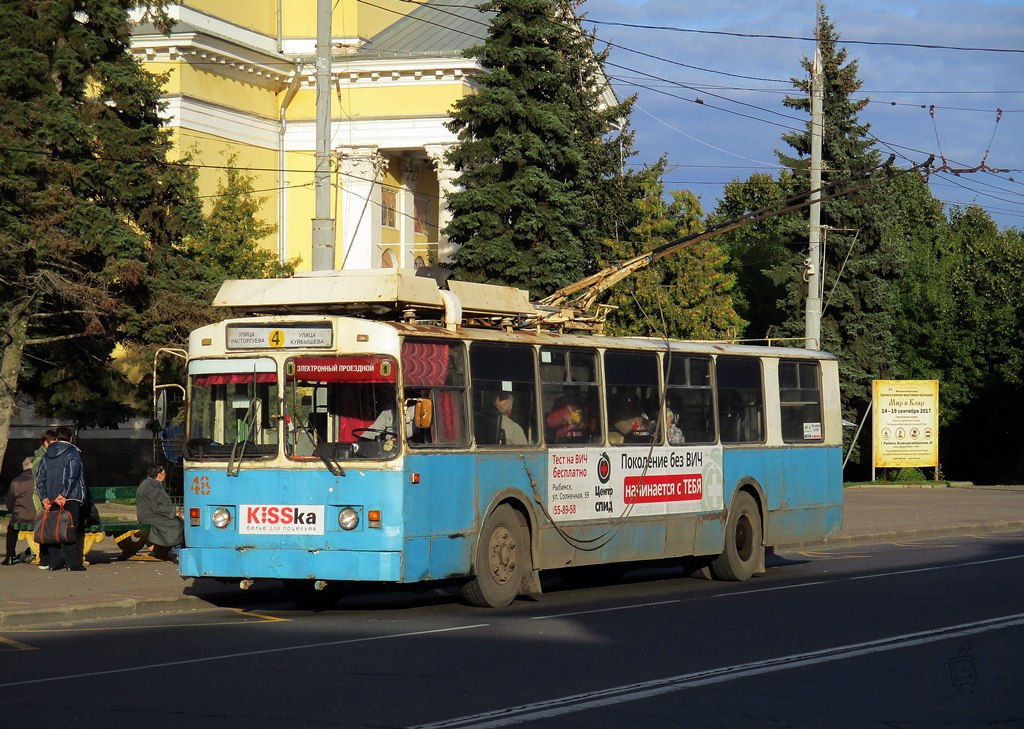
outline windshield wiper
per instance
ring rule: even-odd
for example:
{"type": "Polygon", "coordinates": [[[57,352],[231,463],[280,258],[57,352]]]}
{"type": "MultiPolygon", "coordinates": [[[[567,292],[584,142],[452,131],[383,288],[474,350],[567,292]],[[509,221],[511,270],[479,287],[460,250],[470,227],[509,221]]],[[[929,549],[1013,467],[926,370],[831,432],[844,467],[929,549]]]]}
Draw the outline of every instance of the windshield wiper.
{"type": "Polygon", "coordinates": [[[316,445],[313,452],[314,455],[320,458],[323,463],[334,476],[346,476],[344,469],[338,461],[333,458],[333,444],[322,442],[316,445]]]}
{"type": "Polygon", "coordinates": [[[250,402],[245,416],[232,444],[232,449],[226,473],[228,477],[238,476],[247,445],[253,432],[255,425],[259,420],[262,401],[254,394],[250,402]],[[240,441],[240,435],[245,432],[245,438],[240,441]]]}

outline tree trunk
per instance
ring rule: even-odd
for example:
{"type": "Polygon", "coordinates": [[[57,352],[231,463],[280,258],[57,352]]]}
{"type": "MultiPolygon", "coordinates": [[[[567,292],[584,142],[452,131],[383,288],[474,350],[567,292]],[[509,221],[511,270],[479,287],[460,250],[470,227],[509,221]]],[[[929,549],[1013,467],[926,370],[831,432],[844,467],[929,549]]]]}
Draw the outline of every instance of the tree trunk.
{"type": "Polygon", "coordinates": [[[2,464],[8,443],[11,424],[17,407],[18,386],[24,349],[26,343],[29,317],[28,310],[31,300],[27,298],[12,305],[7,321],[7,329],[9,340],[4,348],[0,365],[0,464],[2,464]]]}

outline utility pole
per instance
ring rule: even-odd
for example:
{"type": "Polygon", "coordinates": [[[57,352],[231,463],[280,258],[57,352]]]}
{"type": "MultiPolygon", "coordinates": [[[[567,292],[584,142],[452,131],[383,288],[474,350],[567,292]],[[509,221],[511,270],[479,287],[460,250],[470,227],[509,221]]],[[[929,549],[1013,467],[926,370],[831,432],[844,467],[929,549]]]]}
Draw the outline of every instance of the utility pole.
{"type": "Polygon", "coordinates": [[[820,336],[822,311],[820,238],[821,234],[820,218],[821,208],[823,118],[823,72],[820,48],[816,47],[812,70],[811,119],[811,160],[810,175],[811,203],[809,211],[808,295],[806,300],[805,323],[805,348],[816,350],[821,348],[820,336]]]}
{"type": "Polygon", "coordinates": [[[333,270],[335,266],[334,229],[335,224],[330,212],[330,146],[331,104],[330,83],[332,59],[332,0],[317,0],[316,81],[316,140],[314,181],[315,185],[315,216],[312,222],[312,245],[311,268],[316,271],[333,270]]]}

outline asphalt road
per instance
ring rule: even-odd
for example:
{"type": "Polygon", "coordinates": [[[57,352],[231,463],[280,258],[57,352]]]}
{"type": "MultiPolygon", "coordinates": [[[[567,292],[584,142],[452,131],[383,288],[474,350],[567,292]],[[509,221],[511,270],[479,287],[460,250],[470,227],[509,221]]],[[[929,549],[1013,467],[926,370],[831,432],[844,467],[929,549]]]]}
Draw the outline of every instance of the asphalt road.
{"type": "Polygon", "coordinates": [[[1024,535],[1019,533],[777,553],[765,576],[743,583],[710,582],[686,577],[670,568],[632,570],[625,578],[581,586],[553,577],[540,601],[522,599],[503,611],[468,608],[451,593],[372,592],[347,599],[337,608],[318,612],[293,609],[282,595],[241,596],[251,602],[205,612],[96,622],[70,627],[0,632],[0,728],[36,725],[245,728],[272,727],[848,727],[1024,726],[1019,677],[1024,667],[1024,535]]]}

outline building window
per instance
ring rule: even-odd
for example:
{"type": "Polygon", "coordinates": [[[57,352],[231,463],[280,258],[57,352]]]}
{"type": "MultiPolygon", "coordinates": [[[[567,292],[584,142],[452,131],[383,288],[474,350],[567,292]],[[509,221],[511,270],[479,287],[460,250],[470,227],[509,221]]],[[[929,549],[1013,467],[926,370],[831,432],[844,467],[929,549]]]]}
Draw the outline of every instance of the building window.
{"type": "Polygon", "coordinates": [[[398,228],[398,191],[394,188],[382,187],[381,212],[381,226],[389,228],[398,228]]]}
{"type": "Polygon", "coordinates": [[[427,235],[427,220],[429,208],[428,197],[416,194],[413,199],[414,205],[414,233],[423,235],[427,235]]]}

